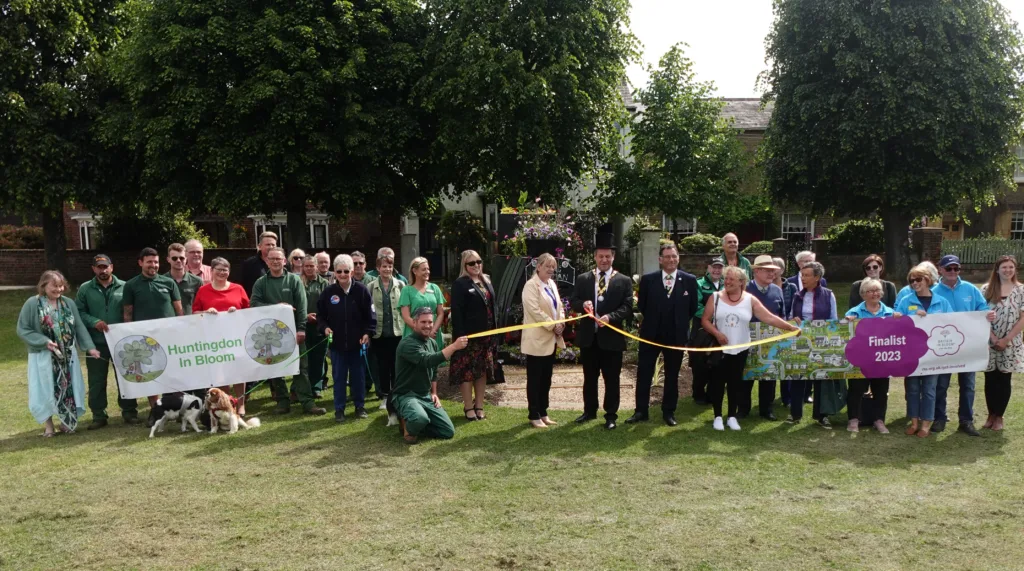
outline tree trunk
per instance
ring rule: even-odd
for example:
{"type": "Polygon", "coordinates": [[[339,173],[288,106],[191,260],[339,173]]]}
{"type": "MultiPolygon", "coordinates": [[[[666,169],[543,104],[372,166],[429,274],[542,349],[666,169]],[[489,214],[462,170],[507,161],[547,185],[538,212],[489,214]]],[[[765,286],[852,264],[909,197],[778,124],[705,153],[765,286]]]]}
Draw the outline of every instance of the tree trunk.
{"type": "Polygon", "coordinates": [[[296,248],[300,248],[307,251],[310,247],[309,239],[307,237],[306,202],[304,198],[304,194],[300,189],[290,186],[285,189],[286,193],[290,198],[287,209],[287,226],[288,238],[287,247],[289,251],[296,248]]]}
{"type": "Polygon", "coordinates": [[[912,221],[911,215],[895,210],[881,210],[885,243],[885,260],[886,274],[889,279],[897,283],[902,283],[910,268],[909,227],[912,221]]]}
{"type": "Polygon", "coordinates": [[[56,207],[42,210],[41,215],[44,238],[45,259],[47,268],[59,270],[68,278],[68,272],[66,250],[66,240],[63,216],[63,205],[59,203],[56,207]]]}

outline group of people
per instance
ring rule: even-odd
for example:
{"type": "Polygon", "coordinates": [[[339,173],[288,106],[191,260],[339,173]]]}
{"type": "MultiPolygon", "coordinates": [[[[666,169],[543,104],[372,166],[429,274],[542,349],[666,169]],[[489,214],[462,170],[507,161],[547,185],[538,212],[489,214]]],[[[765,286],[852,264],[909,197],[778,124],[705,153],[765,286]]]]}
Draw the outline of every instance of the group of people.
{"type": "MultiPolygon", "coordinates": [[[[160,256],[152,247],[143,249],[138,256],[139,274],[125,282],[115,276],[110,257],[100,254],[92,259],[93,278],[79,287],[75,301],[61,295],[69,285],[58,271],[43,272],[35,295],[23,305],[16,330],[29,348],[29,398],[31,414],[45,426],[44,436],[74,431],[87,403],[92,415],[91,430],[108,425],[106,389],[110,351],[103,336],[110,324],[282,304],[293,308],[301,363],[289,389],[283,378],[269,380],[277,414],[287,414],[296,403],[309,415],[327,414],[315,401],[326,387],[326,356],[330,354],[335,421],[345,422],[348,398],[352,398],[355,418],[366,418],[367,377],[371,378],[382,404],[399,417],[405,439],[414,442],[421,434],[450,439],[455,429],[437,399],[436,367],[450,360],[449,380],[460,388],[466,421],[485,420],[485,386],[496,379],[496,338],[482,334],[495,329],[495,292],[477,251],[461,252],[459,277],[452,283],[450,297],[452,343],[445,347],[441,333],[447,299],[431,280],[429,262],[420,256],[410,261],[408,278],[395,271],[395,251],[381,247],[372,272],[363,253],[308,255],[299,248],[286,255],[273,232],[264,232],[258,239],[258,253],[241,264],[241,283],[230,282],[230,262],[219,257],[204,265],[202,243],[171,244],[167,251],[168,273],[159,274],[160,256]],[[81,375],[76,348],[87,352],[88,393],[81,375]]],[[[633,280],[614,269],[615,246],[611,235],[598,235],[594,255],[595,269],[578,276],[568,306],[594,317],[574,324],[584,378],[582,423],[598,418],[600,378],[604,380],[604,427],[615,430],[618,422],[620,381],[626,338],[618,332],[637,310],[641,315],[635,410],[626,423],[647,422],[657,358],[663,356],[664,386],[661,410],[665,424],[675,426],[683,351],[672,349],[709,336],[723,348],[717,355],[690,352],[694,401],[713,408],[713,429],[741,430],[739,421],[752,412],[752,387],[758,386],[758,412],[765,420],[778,420],[773,411],[777,391],[789,413],[786,422],[800,423],[806,404],[812,403],[812,418],[824,428],[831,428],[829,416],[847,406],[849,431],[857,432],[865,421],[884,434],[889,379],[850,379],[841,403],[834,388],[843,381],[743,379],[752,322],[763,322],[784,331],[799,331],[801,321],[839,318],[836,296],[827,287],[824,268],[810,251],[796,255],[797,274],[784,279],[785,260],[762,254],[751,262],[739,254],[736,235],[723,236],[721,255],[708,260],[705,275],[699,278],[680,269],[678,247],[666,242],[659,250],[659,270],[641,277],[634,307],[633,280]]],[[[985,309],[992,324],[990,360],[984,389],[990,415],[982,427],[1001,431],[1013,372],[1024,372],[1024,286],[1017,281],[1017,260],[1005,255],[996,262],[988,282],[980,289],[960,279],[960,260],[945,255],[936,266],[927,261],[913,268],[902,291],[883,278],[884,260],[875,254],[863,260],[864,278],[853,285],[845,317],[851,320],[985,309]]],[[[564,344],[565,318],[567,310],[555,284],[556,257],[542,253],[522,292],[523,324],[521,350],[526,357],[528,420],[535,429],[556,425],[547,412],[555,357],[564,344]]],[[[946,427],[946,400],[951,374],[905,378],[909,434],[925,437],[946,427]]],[[[959,431],[978,437],[973,418],[975,373],[960,373],[959,431]]],[[[125,424],[140,424],[136,400],[117,399],[125,424]]],[[[245,414],[245,383],[230,388],[238,399],[239,414],[245,414]]]]}

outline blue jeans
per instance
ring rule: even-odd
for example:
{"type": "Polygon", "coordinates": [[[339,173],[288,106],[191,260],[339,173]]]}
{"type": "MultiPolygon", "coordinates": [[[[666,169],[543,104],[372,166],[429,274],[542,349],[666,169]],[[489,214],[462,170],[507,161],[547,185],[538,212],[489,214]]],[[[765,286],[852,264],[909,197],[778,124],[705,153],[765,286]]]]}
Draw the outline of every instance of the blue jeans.
{"type": "Polygon", "coordinates": [[[936,388],[938,381],[939,375],[927,375],[925,376],[909,377],[905,378],[905,387],[907,403],[907,416],[913,419],[917,418],[926,421],[935,421],[936,388]]]}
{"type": "MultiPolygon", "coordinates": [[[[963,372],[958,374],[959,398],[958,418],[960,423],[966,423],[973,422],[973,406],[975,394],[975,372],[963,372]]],[[[947,411],[947,393],[950,385],[952,374],[940,374],[938,378],[936,393],[936,402],[935,419],[948,422],[947,411]]]]}
{"type": "Polygon", "coordinates": [[[365,388],[365,365],[359,349],[344,351],[337,351],[332,348],[330,352],[332,364],[334,400],[335,411],[344,411],[346,404],[346,390],[347,386],[351,388],[352,398],[356,409],[364,408],[365,388]]]}

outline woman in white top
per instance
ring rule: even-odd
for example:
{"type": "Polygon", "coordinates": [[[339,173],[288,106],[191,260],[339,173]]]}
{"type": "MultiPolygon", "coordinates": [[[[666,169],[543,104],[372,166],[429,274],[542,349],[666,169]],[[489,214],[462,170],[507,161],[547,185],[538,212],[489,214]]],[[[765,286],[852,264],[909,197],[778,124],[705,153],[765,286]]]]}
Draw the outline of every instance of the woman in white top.
{"type": "MultiPolygon", "coordinates": [[[[762,305],[760,301],[746,292],[747,275],[740,267],[728,266],[723,271],[725,284],[723,289],[708,300],[702,320],[703,328],[714,336],[722,347],[750,343],[750,320],[755,316],[762,322],[785,331],[799,331],[799,327],[790,324],[775,315],[762,305]]],[[[733,430],[741,430],[736,415],[743,389],[750,391],[742,377],[749,349],[733,349],[723,349],[723,356],[709,383],[708,396],[713,407],[715,416],[713,426],[715,430],[724,430],[722,415],[722,404],[726,386],[729,393],[729,404],[728,427],[733,430]]]]}

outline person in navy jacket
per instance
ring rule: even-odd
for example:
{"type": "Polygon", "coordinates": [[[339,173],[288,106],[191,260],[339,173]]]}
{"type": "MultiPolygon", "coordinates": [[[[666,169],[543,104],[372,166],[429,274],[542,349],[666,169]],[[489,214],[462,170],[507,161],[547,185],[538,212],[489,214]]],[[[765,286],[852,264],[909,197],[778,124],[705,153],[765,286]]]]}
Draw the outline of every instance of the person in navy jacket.
{"type": "MultiPolygon", "coordinates": [[[[783,269],[776,265],[771,255],[761,255],[756,258],[752,267],[754,279],[748,282],[746,291],[759,300],[766,309],[782,319],[786,320],[785,302],[782,288],[774,283],[776,272],[783,269]]],[[[772,410],[775,396],[776,381],[760,379],[752,382],[758,386],[759,415],[763,418],[773,421],[777,419],[772,410]]],[[[741,400],[738,412],[738,418],[745,418],[751,410],[751,387],[741,392],[741,400]]],[[[759,322],[758,318],[754,317],[751,322],[759,322]]]]}
{"type": "MultiPolygon", "coordinates": [[[[665,243],[660,246],[659,260],[660,270],[643,275],[639,285],[638,308],[644,317],[640,325],[640,337],[663,345],[678,346],[684,345],[689,338],[689,328],[691,319],[698,311],[698,293],[697,280],[695,276],[678,269],[679,257],[675,243],[665,243]]],[[[677,426],[674,414],[678,401],[678,376],[683,356],[683,351],[662,348],[641,342],[639,347],[635,412],[626,422],[630,424],[648,420],[648,411],[655,364],[659,354],[663,354],[665,378],[662,406],[662,412],[665,423],[670,426],[677,426]]]]}

